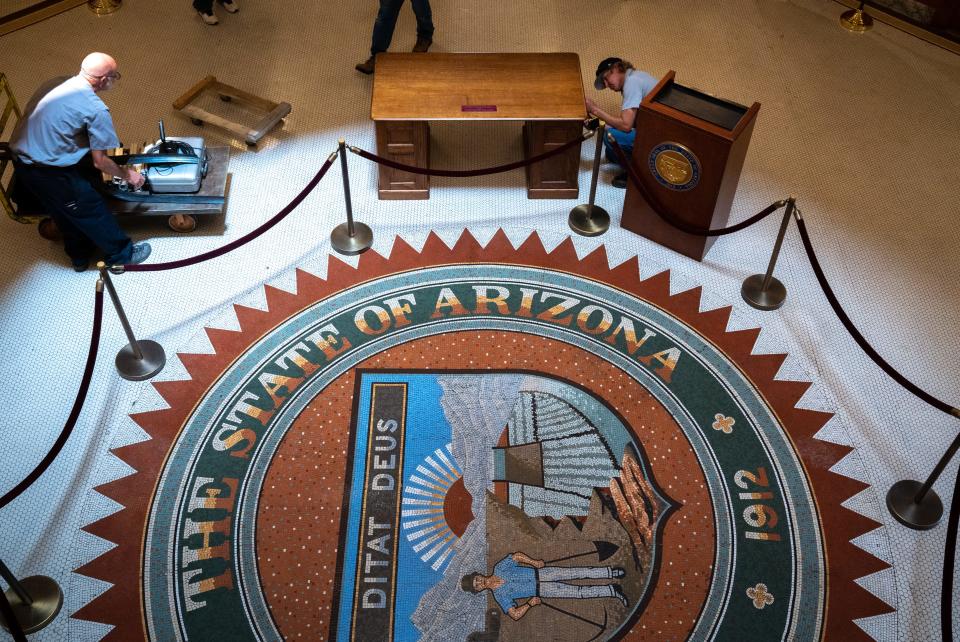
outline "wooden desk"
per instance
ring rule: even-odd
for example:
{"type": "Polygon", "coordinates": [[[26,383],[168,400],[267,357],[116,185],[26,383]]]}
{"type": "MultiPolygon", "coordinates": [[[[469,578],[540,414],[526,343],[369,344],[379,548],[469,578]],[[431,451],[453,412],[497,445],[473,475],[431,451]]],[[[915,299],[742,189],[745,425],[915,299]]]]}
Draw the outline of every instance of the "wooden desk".
{"type": "MultiPolygon", "coordinates": [[[[580,136],[586,115],[579,59],[575,53],[385,53],[377,56],[370,117],[375,122],[378,154],[399,163],[429,168],[429,120],[523,120],[524,150],[527,157],[546,152],[580,136]]],[[[580,146],[575,146],[565,152],[527,168],[528,198],[577,198],[580,146]]],[[[391,169],[380,165],[379,170],[379,199],[429,199],[429,177],[391,169]]]]}

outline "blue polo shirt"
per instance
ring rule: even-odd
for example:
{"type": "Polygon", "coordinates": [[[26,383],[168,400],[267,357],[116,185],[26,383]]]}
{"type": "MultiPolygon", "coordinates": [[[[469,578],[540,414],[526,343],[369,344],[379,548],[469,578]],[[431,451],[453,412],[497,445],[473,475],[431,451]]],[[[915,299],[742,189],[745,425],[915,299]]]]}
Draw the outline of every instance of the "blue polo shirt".
{"type": "Polygon", "coordinates": [[[504,584],[491,592],[504,613],[516,605],[515,601],[530,598],[537,595],[537,587],[536,572],[534,568],[521,565],[513,561],[512,557],[508,555],[498,562],[493,571],[493,575],[500,577],[504,580],[504,584]]]}
{"type": "Polygon", "coordinates": [[[24,115],[11,137],[10,146],[20,161],[29,164],[63,167],[73,166],[92,149],[105,150],[120,146],[109,110],[86,80],[78,75],[66,79],[60,78],[48,82],[41,86],[27,104],[24,115]]]}
{"type": "Polygon", "coordinates": [[[654,77],[647,73],[636,69],[628,69],[625,75],[624,84],[622,90],[622,103],[621,110],[632,109],[638,108],[645,95],[652,91],[658,81],[654,77]]]}

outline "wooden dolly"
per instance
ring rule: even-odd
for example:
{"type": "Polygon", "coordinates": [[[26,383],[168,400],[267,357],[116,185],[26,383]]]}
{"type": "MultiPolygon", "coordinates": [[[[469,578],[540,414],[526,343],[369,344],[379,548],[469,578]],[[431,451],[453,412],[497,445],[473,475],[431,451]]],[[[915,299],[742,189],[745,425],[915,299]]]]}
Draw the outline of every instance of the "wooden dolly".
{"type": "Polygon", "coordinates": [[[226,130],[244,139],[248,145],[256,145],[259,140],[282,119],[291,112],[291,105],[285,102],[275,103],[218,81],[214,76],[208,76],[192,87],[173,102],[173,107],[187,115],[196,126],[208,123],[226,130]],[[221,100],[228,102],[234,100],[266,112],[265,116],[252,128],[211,113],[191,103],[208,89],[217,93],[221,100]]]}

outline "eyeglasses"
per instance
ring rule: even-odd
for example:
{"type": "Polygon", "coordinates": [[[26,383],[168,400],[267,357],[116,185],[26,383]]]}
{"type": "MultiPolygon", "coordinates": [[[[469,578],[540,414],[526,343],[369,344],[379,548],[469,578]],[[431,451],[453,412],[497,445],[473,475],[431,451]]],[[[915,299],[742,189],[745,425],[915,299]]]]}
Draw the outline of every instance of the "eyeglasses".
{"type": "Polygon", "coordinates": [[[117,71],[111,72],[107,74],[97,75],[92,74],[85,70],[81,70],[84,74],[91,78],[99,80],[99,79],[106,78],[113,80],[118,80],[121,78],[121,74],[117,71]]]}

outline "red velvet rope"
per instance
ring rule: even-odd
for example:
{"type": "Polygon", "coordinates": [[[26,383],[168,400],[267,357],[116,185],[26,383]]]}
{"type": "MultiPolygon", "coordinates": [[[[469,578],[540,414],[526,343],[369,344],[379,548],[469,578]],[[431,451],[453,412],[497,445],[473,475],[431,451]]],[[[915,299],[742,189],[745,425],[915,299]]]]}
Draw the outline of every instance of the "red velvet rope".
{"type": "Polygon", "coordinates": [[[173,269],[192,265],[221,256],[247,243],[261,235],[273,227],[289,214],[305,199],[321,180],[332,164],[336,155],[332,154],[317,173],[297,196],[273,217],[255,229],[243,236],[221,247],[193,257],[163,263],[141,264],[131,264],[123,265],[119,271],[156,271],[173,269]]]}
{"type": "Polygon", "coordinates": [[[391,168],[415,174],[446,177],[471,177],[505,172],[536,163],[561,153],[576,145],[580,145],[586,140],[592,137],[592,133],[572,140],[547,152],[519,161],[494,167],[476,170],[440,170],[418,167],[399,163],[387,159],[383,157],[353,146],[349,147],[350,151],[366,159],[391,168]]]}
{"type": "Polygon", "coordinates": [[[935,408],[953,416],[960,416],[957,409],[942,401],[923,390],[900,373],[884,360],[859,331],[842,308],[827,280],[820,264],[816,256],[802,216],[796,216],[798,227],[805,250],[816,277],[825,295],[834,311],[847,331],[863,351],[887,374],[910,392],[935,408]]]}
{"type": "Polygon", "coordinates": [[[730,234],[746,228],[761,220],[776,210],[785,205],[787,201],[777,201],[748,219],[729,227],[713,230],[697,227],[675,218],[667,213],[665,208],[660,204],[658,199],[653,196],[639,178],[634,167],[614,137],[608,137],[621,164],[626,169],[629,179],[639,190],[644,199],[648,202],[656,214],[664,221],[682,231],[693,235],[710,237],[730,234]]]}
{"type": "Polygon", "coordinates": [[[72,432],[81,412],[90,384],[96,360],[101,332],[103,307],[103,290],[99,286],[96,293],[93,325],[86,364],[74,404],[70,414],[60,434],[51,449],[36,467],[18,484],[0,498],[0,508],[4,507],[20,495],[42,475],[61,451],[72,432]]]}

